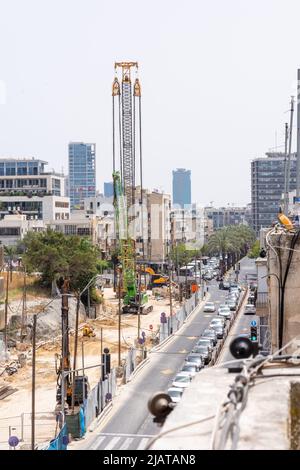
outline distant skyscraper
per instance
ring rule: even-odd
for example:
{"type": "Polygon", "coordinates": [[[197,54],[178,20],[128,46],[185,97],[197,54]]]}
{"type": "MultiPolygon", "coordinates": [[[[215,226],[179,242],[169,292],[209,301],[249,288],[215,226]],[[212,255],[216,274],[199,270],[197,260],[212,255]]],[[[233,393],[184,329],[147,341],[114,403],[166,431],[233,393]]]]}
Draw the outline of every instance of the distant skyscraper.
{"type": "MultiPolygon", "coordinates": [[[[284,191],[285,154],[278,152],[276,153],[266,153],[267,158],[256,158],[251,163],[251,170],[252,222],[254,230],[258,235],[261,228],[270,227],[274,221],[276,222],[279,209],[284,191]]],[[[294,190],[296,187],[296,154],[291,154],[290,181],[290,191],[294,190]]]]}
{"type": "Polygon", "coordinates": [[[94,197],[96,194],[96,175],[95,152],[95,144],[77,143],[71,142],[69,145],[69,193],[71,208],[80,207],[83,203],[83,199],[87,197],[94,197]]]}
{"type": "Polygon", "coordinates": [[[183,207],[187,205],[191,204],[191,171],[181,168],[173,171],[173,204],[177,204],[183,207]]]}
{"type": "Polygon", "coordinates": [[[107,197],[112,197],[114,192],[113,183],[114,182],[104,182],[104,196],[107,197]]]}

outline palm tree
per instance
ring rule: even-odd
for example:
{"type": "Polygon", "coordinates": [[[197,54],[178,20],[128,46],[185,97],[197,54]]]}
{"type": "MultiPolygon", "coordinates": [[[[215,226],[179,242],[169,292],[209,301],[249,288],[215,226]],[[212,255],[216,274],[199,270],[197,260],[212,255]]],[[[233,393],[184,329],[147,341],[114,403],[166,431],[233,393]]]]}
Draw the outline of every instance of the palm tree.
{"type": "Polygon", "coordinates": [[[234,249],[232,237],[229,227],[224,227],[216,231],[210,238],[208,242],[208,247],[209,253],[213,254],[217,254],[221,256],[222,262],[221,269],[221,273],[223,276],[225,269],[225,258],[228,257],[228,253],[234,249]]]}

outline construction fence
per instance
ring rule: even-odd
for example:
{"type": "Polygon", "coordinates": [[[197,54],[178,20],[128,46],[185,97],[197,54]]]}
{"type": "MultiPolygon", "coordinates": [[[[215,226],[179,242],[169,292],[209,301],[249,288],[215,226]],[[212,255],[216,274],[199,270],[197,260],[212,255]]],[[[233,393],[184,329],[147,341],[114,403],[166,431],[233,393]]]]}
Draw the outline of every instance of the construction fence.
{"type": "Polygon", "coordinates": [[[166,317],[161,317],[161,322],[159,334],[159,342],[162,342],[179,329],[187,318],[196,307],[199,301],[199,295],[197,291],[190,297],[176,313],[175,315],[166,317]]]}
{"type": "MultiPolygon", "coordinates": [[[[65,423],[62,428],[59,418],[55,412],[51,413],[36,413],[36,442],[38,450],[66,450],[70,433],[73,438],[78,438],[83,437],[87,430],[106,408],[109,405],[116,394],[117,386],[117,378],[116,369],[112,369],[105,379],[97,383],[89,393],[74,418],[74,422],[68,421],[68,415],[65,423]]],[[[173,333],[176,332],[198,304],[198,293],[194,293],[176,313],[173,317],[163,317],[166,322],[160,323],[160,329],[158,333],[160,343],[173,333]]],[[[3,422],[3,427],[9,428],[9,434],[14,433],[21,437],[20,441],[21,448],[30,446],[31,422],[31,413],[24,413],[20,416],[8,419],[9,425],[3,422]]],[[[123,382],[127,383],[134,372],[147,356],[147,351],[141,344],[141,348],[137,349],[133,347],[128,350],[126,358],[123,363],[122,369],[123,382]]],[[[6,447],[5,442],[1,444],[6,447]]]]}

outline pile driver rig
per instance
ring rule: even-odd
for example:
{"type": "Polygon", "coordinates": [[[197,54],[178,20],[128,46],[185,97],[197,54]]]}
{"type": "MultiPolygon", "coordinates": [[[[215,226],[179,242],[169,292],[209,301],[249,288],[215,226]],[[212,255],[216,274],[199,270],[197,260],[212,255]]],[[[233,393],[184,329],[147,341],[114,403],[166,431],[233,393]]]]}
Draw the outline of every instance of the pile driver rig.
{"type": "MultiPolygon", "coordinates": [[[[122,313],[148,313],[153,307],[149,305],[147,294],[138,289],[136,262],[135,240],[129,230],[130,224],[134,223],[136,198],[136,156],[138,144],[140,179],[140,197],[139,202],[142,212],[142,158],[141,135],[141,86],[137,76],[138,68],[138,62],[115,62],[115,76],[112,87],[113,127],[113,173],[115,220],[115,237],[119,251],[123,277],[122,282],[122,289],[124,295],[122,313]],[[131,74],[132,70],[137,74],[133,86],[131,74]],[[118,70],[121,70],[121,83],[118,77],[118,70]],[[117,150],[119,155],[116,159],[117,150]]],[[[143,238],[143,222],[142,224],[142,240],[143,238]]],[[[143,213],[140,218],[143,220],[143,213]]]]}

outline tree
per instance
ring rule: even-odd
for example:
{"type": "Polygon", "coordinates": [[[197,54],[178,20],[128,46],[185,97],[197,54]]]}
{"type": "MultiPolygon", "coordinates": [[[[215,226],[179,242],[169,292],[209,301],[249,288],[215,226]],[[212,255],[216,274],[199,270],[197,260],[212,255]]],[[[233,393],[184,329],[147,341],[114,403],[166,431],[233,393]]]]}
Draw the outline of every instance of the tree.
{"type": "Polygon", "coordinates": [[[258,258],[260,255],[260,245],[259,240],[256,240],[254,244],[252,246],[248,253],[248,257],[251,258],[258,258]]]}
{"type": "Polygon", "coordinates": [[[49,229],[44,232],[28,232],[23,241],[25,250],[23,260],[28,272],[37,272],[41,273],[41,279],[43,284],[47,286],[51,286],[52,282],[64,278],[69,280],[71,290],[81,291],[91,279],[98,273],[97,264],[99,254],[97,249],[88,239],[77,236],[66,236],[63,234],[49,229]]]}
{"type": "Polygon", "coordinates": [[[13,264],[12,264],[14,256],[16,253],[16,248],[13,246],[4,246],[4,253],[8,258],[8,262],[10,277],[10,282],[12,282],[12,272],[13,264]]]}
{"type": "Polygon", "coordinates": [[[235,226],[226,226],[216,231],[210,238],[208,242],[208,247],[209,253],[221,256],[222,258],[221,269],[223,274],[225,268],[225,263],[227,269],[234,265],[241,257],[246,255],[249,248],[255,241],[255,233],[250,227],[243,225],[239,225],[235,226]]]}

